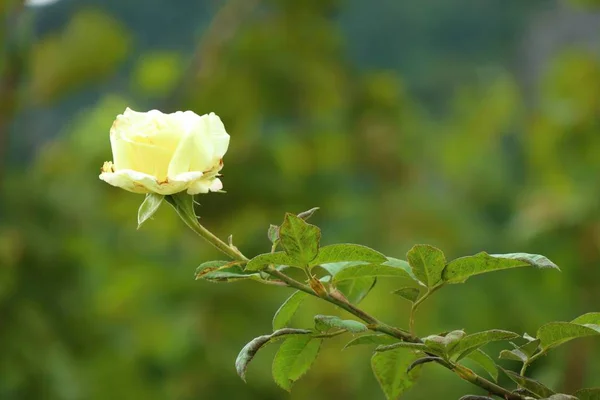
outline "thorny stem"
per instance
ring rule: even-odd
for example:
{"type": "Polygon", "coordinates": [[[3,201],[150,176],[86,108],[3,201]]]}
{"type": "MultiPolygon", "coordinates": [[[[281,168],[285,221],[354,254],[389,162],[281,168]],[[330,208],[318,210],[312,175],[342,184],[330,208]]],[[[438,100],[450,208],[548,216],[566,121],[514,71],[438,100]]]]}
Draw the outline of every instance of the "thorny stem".
{"type": "MultiPolygon", "coordinates": [[[[274,268],[270,267],[265,272],[283,282],[288,286],[304,292],[313,296],[318,297],[343,309],[367,323],[367,327],[371,330],[383,333],[403,341],[415,343],[423,343],[420,339],[412,334],[384,323],[362,310],[353,305],[347,301],[326,292],[318,294],[313,291],[311,287],[292,278],[274,268]]],[[[510,391],[478,375],[471,370],[459,364],[451,365],[444,363],[439,364],[453,371],[461,378],[485,390],[489,393],[506,400],[525,400],[524,396],[510,391]]],[[[248,261],[248,258],[243,255],[238,249],[230,246],[217,237],[201,225],[197,220],[193,223],[184,220],[196,233],[232,259],[242,261],[248,261]]],[[[435,290],[440,286],[433,288],[416,303],[420,303],[435,290]]]]}

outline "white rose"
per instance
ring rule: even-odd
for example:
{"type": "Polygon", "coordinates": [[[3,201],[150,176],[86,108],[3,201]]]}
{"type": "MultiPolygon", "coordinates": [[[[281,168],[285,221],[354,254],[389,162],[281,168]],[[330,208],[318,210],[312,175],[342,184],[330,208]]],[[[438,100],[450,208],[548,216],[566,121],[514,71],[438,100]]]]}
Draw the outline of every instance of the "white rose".
{"type": "Polygon", "coordinates": [[[165,114],[157,110],[146,112],[135,112],[128,108],[125,112],[117,117],[112,126],[110,133],[113,161],[104,164],[99,178],[110,184],[135,193],[153,193],[167,195],[185,191],[189,194],[205,193],[222,190],[222,183],[217,177],[223,165],[222,159],[228,148],[230,138],[220,118],[213,113],[200,116],[191,111],[179,112],[165,114]]]}

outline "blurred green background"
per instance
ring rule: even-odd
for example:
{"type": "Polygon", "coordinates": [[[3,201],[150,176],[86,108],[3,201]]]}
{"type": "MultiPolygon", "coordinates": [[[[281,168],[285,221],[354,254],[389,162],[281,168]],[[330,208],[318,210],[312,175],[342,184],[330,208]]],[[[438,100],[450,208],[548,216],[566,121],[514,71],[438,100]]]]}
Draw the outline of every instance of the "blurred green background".
{"type": "MultiPolygon", "coordinates": [[[[291,291],[248,282],[216,285],[192,279],[197,264],[222,257],[185,227],[167,206],[140,230],[136,230],[136,210],[143,197],[111,187],[97,178],[101,164],[111,158],[108,131],[114,118],[128,106],[140,110],[215,112],[221,116],[232,138],[223,173],[226,193],[201,196],[198,211],[205,225],[224,238],[230,234],[247,256],[268,251],[267,224],[280,222],[285,211],[298,212],[320,205],[313,222],[323,227],[323,243],[360,242],[400,259],[415,242],[437,245],[451,258],[486,250],[494,253],[519,251],[544,254],[561,266],[563,272],[519,270],[482,276],[442,290],[422,307],[416,327],[420,335],[461,328],[471,332],[492,328],[532,333],[544,322],[569,319],[600,308],[600,9],[597,1],[509,0],[214,0],[32,0],[28,2],[5,0],[0,4],[0,394],[0,400],[153,399],[383,399],[369,366],[370,348],[339,351],[347,337],[328,341],[312,370],[287,395],[270,380],[270,363],[277,346],[263,350],[249,368],[247,385],[236,376],[233,360],[247,340],[270,331],[272,315],[291,291]]],[[[561,392],[600,384],[600,342],[578,340],[531,366],[530,373],[561,392]]],[[[478,391],[441,368],[426,366],[421,381],[404,398],[409,399],[452,399],[478,391]]],[[[406,327],[408,306],[389,292],[405,282],[380,283],[362,306],[389,323],[406,327]]],[[[337,312],[313,299],[304,304],[295,321],[299,327],[310,325],[313,314],[337,312]]]]}

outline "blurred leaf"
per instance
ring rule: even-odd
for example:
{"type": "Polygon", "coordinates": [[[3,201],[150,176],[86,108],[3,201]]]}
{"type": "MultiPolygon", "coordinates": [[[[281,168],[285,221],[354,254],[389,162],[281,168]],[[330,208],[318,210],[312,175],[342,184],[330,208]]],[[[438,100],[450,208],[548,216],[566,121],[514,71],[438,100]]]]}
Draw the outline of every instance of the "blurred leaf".
{"type": "Polygon", "coordinates": [[[300,267],[297,262],[289,257],[286,253],[282,252],[276,252],[274,253],[267,253],[261,254],[251,259],[247,264],[245,268],[246,271],[258,271],[264,269],[271,264],[276,265],[283,265],[300,267]]]}
{"type": "Polygon", "coordinates": [[[158,194],[152,193],[148,193],[140,206],[138,210],[138,230],[143,223],[153,216],[160,206],[164,200],[164,196],[158,194]]]}
{"type": "Polygon", "coordinates": [[[500,341],[513,339],[519,337],[519,335],[512,332],[500,330],[490,330],[467,335],[454,347],[451,356],[457,356],[457,360],[463,358],[473,351],[493,341],[500,341]]]}
{"type": "Polygon", "coordinates": [[[555,394],[542,400],[582,400],[578,398],[570,395],[564,394],[555,394]]]}
{"type": "Polygon", "coordinates": [[[308,266],[317,255],[319,250],[319,243],[321,234],[319,228],[313,225],[308,224],[302,219],[292,214],[287,213],[281,226],[279,234],[281,244],[284,249],[286,254],[295,261],[295,265],[300,266],[308,266]]]}
{"type": "Polygon", "coordinates": [[[311,263],[311,265],[317,265],[342,262],[353,262],[358,261],[372,263],[381,263],[386,261],[387,259],[384,255],[368,247],[355,244],[335,244],[320,248],[317,256],[311,263]]]}
{"type": "Polygon", "coordinates": [[[64,30],[60,34],[47,36],[35,44],[32,52],[30,89],[32,100],[44,104],[59,98],[68,92],[80,87],[86,83],[97,82],[111,75],[119,65],[127,56],[131,40],[131,34],[124,25],[99,9],[86,9],[75,13],[64,30]]]}
{"type": "Polygon", "coordinates": [[[378,352],[373,355],[371,359],[371,365],[375,376],[388,400],[396,400],[402,394],[412,387],[418,378],[420,370],[420,368],[413,369],[410,373],[406,372],[409,367],[418,357],[414,352],[401,349],[390,351],[378,352]]]}
{"type": "Polygon", "coordinates": [[[360,303],[368,294],[375,285],[376,283],[376,278],[371,278],[367,277],[365,278],[361,278],[346,280],[337,283],[336,287],[339,291],[343,293],[347,300],[351,303],[356,305],[360,303]]]}
{"type": "Polygon", "coordinates": [[[309,336],[296,336],[288,338],[282,343],[273,361],[272,368],[272,374],[277,385],[286,390],[290,391],[292,385],[307,372],[317,357],[322,343],[322,339],[316,339],[309,336]]]}
{"type": "Polygon", "coordinates": [[[273,329],[276,330],[285,327],[289,323],[301,304],[308,295],[304,292],[296,291],[285,301],[277,311],[274,316],[272,324],[273,324],[273,329]]]}
{"type": "Polygon", "coordinates": [[[420,290],[418,288],[412,287],[404,287],[391,292],[394,294],[398,295],[407,300],[411,302],[415,302],[418,298],[420,294],[420,290]]]}
{"type": "Polygon", "coordinates": [[[346,344],[343,349],[344,350],[349,347],[360,345],[368,345],[372,344],[381,345],[391,344],[396,342],[399,340],[390,336],[382,334],[367,334],[369,335],[364,335],[353,339],[346,344]]]}
{"type": "Polygon", "coordinates": [[[482,349],[478,349],[468,354],[465,358],[469,359],[476,363],[480,366],[492,377],[494,381],[498,381],[498,374],[499,376],[498,368],[492,358],[486,353],[481,350],[482,349]]]}
{"type": "Polygon", "coordinates": [[[553,391],[541,383],[537,381],[520,375],[512,371],[507,370],[501,367],[499,367],[512,381],[516,383],[530,393],[536,396],[539,396],[545,398],[549,397],[555,394],[553,391]]]}
{"type": "Polygon", "coordinates": [[[134,68],[131,78],[138,90],[145,96],[163,96],[169,94],[175,87],[181,78],[184,64],[180,53],[172,52],[167,52],[163,51],[161,52],[144,53],[140,58],[134,68]]]}
{"type": "Polygon", "coordinates": [[[420,281],[430,288],[436,285],[441,279],[441,274],[446,264],[446,260],[442,251],[430,245],[416,245],[407,252],[407,259],[414,274],[420,281]]]}
{"type": "Polygon", "coordinates": [[[358,333],[363,332],[368,330],[366,326],[362,323],[357,321],[351,320],[343,320],[336,316],[318,315],[314,317],[315,323],[315,329],[318,331],[325,332],[332,328],[344,329],[352,333],[358,333]]]}
{"type": "Polygon", "coordinates": [[[494,271],[513,268],[530,266],[540,268],[551,268],[559,270],[558,267],[544,256],[523,253],[505,254],[494,254],[492,255],[482,252],[475,255],[459,258],[449,262],[442,274],[445,282],[450,283],[463,283],[471,276],[494,271]]]}
{"type": "MultiPolygon", "coordinates": [[[[282,337],[290,335],[307,335],[313,332],[307,330],[286,328],[273,332],[272,334],[260,336],[255,338],[244,346],[238,355],[235,364],[238,375],[245,381],[245,376],[248,365],[252,360],[260,348],[269,343],[282,337]]],[[[300,336],[305,338],[311,339],[311,336],[300,336]]]]}
{"type": "Polygon", "coordinates": [[[579,400],[600,400],[600,387],[596,388],[587,388],[576,391],[574,394],[579,400]]]}

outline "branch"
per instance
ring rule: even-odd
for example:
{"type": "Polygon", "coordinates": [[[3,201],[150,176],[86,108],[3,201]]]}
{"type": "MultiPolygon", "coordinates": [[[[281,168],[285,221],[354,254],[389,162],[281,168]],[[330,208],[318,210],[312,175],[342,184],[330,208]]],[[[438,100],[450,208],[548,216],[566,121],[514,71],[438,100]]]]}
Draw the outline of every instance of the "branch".
{"type": "MultiPolygon", "coordinates": [[[[292,278],[273,268],[264,271],[273,276],[286,283],[288,286],[322,299],[340,307],[364,321],[368,323],[368,328],[388,335],[406,342],[418,343],[422,343],[421,339],[399,329],[386,324],[378,320],[364,311],[351,304],[326,294],[322,296],[318,296],[309,286],[297,281],[292,278]]],[[[489,393],[497,396],[506,400],[524,400],[525,398],[518,393],[514,393],[478,375],[469,369],[460,365],[453,366],[444,362],[436,362],[439,364],[453,371],[461,378],[485,390],[489,393]]]]}
{"type": "MultiPolygon", "coordinates": [[[[339,307],[347,311],[368,324],[367,327],[371,330],[383,333],[403,341],[414,343],[422,343],[421,339],[407,332],[384,323],[352,304],[338,297],[333,297],[329,293],[325,292],[318,294],[309,286],[294,279],[274,268],[271,267],[263,271],[283,282],[288,286],[322,299],[339,307]]],[[[478,375],[471,370],[458,364],[452,365],[445,362],[436,361],[437,363],[454,372],[461,378],[485,390],[489,393],[506,400],[525,400],[524,396],[510,391],[478,375]]],[[[249,260],[240,251],[229,246],[201,225],[196,220],[194,224],[185,221],[193,230],[210,243],[223,252],[235,260],[245,261],[249,260]]]]}

